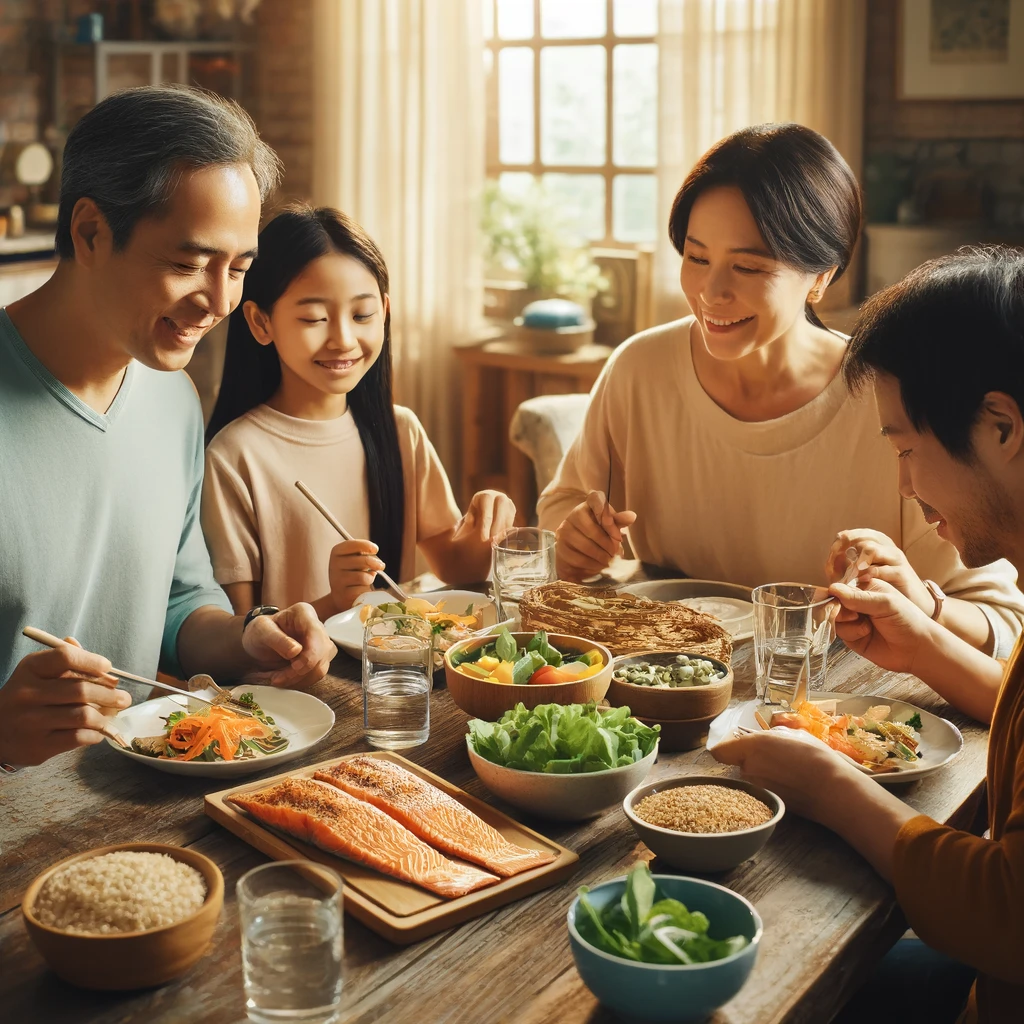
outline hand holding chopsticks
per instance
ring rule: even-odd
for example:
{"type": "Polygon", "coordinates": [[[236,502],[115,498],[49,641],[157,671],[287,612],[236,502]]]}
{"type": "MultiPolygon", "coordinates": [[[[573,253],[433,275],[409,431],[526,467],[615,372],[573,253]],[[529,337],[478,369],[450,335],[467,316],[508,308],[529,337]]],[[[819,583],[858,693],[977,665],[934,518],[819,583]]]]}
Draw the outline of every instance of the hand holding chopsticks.
{"type": "MultiPolygon", "coordinates": [[[[301,480],[297,480],[294,485],[310,502],[345,541],[354,543],[355,539],[326,507],[301,480]]],[[[395,595],[403,602],[408,600],[408,595],[392,579],[383,569],[376,569],[376,574],[381,576],[395,595]]]]}
{"type": "MultiPolygon", "coordinates": [[[[197,680],[209,680],[216,692],[215,698],[210,700],[191,691],[116,668],[110,667],[107,671],[107,675],[118,679],[131,681],[173,693],[211,706],[218,705],[227,707],[239,714],[253,718],[253,712],[244,704],[231,696],[230,692],[222,689],[208,676],[192,677],[197,680]]],[[[42,630],[32,627],[25,627],[22,631],[25,636],[52,649],[60,649],[66,642],[42,630]]],[[[124,746],[117,736],[110,736],[124,746]]]]}
{"type": "Polygon", "coordinates": [[[0,762],[16,765],[36,765],[59,753],[100,742],[105,734],[119,741],[108,717],[131,705],[131,695],[116,688],[116,680],[109,675],[110,663],[99,655],[85,650],[72,640],[57,640],[57,648],[25,655],[0,690],[0,762]]]}
{"type": "Polygon", "coordinates": [[[556,530],[556,563],[559,579],[582,580],[598,575],[610,565],[614,558],[622,555],[626,529],[636,521],[636,514],[631,511],[617,511],[611,506],[606,492],[590,491],[586,500],[575,507],[556,530]]]}

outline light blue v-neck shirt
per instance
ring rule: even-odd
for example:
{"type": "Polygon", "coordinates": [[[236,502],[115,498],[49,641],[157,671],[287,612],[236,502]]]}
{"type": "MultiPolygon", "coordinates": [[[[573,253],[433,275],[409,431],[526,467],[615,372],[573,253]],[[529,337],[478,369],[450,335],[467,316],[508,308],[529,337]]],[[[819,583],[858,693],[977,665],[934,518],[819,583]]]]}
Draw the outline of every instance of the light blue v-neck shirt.
{"type": "Polygon", "coordinates": [[[90,408],[52,376],[27,347],[5,311],[0,308],[0,686],[7,680],[23,655],[42,649],[20,633],[29,624],[62,637],[70,635],[120,668],[151,677],[159,666],[177,673],[176,641],[181,624],[198,607],[212,605],[232,611],[226,596],[214,580],[199,521],[203,468],[203,423],[198,395],[185,372],[161,372],[132,361],[111,407],[104,415],[90,408]]]}

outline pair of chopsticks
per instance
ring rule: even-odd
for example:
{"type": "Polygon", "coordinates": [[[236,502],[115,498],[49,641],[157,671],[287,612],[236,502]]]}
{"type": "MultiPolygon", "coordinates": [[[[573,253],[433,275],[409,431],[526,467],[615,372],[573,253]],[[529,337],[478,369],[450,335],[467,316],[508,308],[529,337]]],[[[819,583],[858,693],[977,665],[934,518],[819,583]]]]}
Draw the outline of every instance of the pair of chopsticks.
{"type": "MultiPolygon", "coordinates": [[[[254,712],[244,704],[229,695],[225,698],[210,700],[190,691],[184,690],[167,683],[145,677],[117,668],[111,668],[109,674],[121,679],[147,685],[195,700],[211,706],[225,706],[234,712],[249,717],[254,717],[254,712]]],[[[64,645],[64,641],[55,636],[37,628],[29,626],[22,630],[23,635],[45,646],[56,649],[64,645]]],[[[125,746],[124,742],[114,735],[110,737],[125,746]]]]}
{"type": "MultiPolygon", "coordinates": [[[[609,452],[609,460],[608,479],[605,494],[605,503],[601,514],[602,526],[604,519],[608,514],[611,507],[610,494],[613,481],[613,462],[611,452],[609,452]]],[[[618,527],[620,533],[624,542],[629,543],[628,527],[618,527]]],[[[631,553],[632,548],[630,544],[631,553]]]]}
{"type": "MultiPolygon", "coordinates": [[[[326,507],[301,480],[295,480],[295,486],[323,516],[326,520],[339,534],[345,541],[351,541],[355,539],[342,525],[326,507]]],[[[392,591],[403,603],[409,599],[405,591],[383,570],[378,570],[376,574],[381,577],[392,591]]]]}

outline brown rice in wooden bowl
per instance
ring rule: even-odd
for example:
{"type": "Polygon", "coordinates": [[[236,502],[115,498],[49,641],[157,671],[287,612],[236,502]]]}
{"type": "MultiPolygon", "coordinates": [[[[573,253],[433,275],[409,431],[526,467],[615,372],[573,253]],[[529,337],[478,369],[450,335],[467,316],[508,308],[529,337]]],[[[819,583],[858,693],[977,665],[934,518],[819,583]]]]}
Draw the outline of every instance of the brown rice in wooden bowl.
{"type": "Polygon", "coordinates": [[[27,932],[49,967],[64,980],[83,988],[102,990],[132,990],[160,985],[183,974],[207,952],[223,906],[224,882],[220,871],[210,859],[193,850],[166,845],[138,843],[98,848],[60,861],[36,877],[26,891],[22,907],[27,932]]]}
{"type": "Polygon", "coordinates": [[[631,792],[623,801],[623,808],[637,835],[653,853],[674,867],[691,871],[718,872],[730,870],[754,855],[766,844],[785,811],[783,801],[774,793],[743,780],[724,777],[694,775],[646,783],[631,792]]]}

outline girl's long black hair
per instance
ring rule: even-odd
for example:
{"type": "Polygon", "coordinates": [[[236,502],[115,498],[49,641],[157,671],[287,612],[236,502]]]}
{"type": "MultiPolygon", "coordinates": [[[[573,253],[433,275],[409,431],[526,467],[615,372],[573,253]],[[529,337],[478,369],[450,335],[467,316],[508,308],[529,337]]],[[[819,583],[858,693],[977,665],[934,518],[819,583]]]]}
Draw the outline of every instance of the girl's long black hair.
{"type": "MultiPolygon", "coordinates": [[[[242,307],[251,300],[267,315],[294,279],[314,260],[334,252],[356,259],[376,278],[382,299],[388,294],[388,273],[382,254],[371,238],[343,212],[324,207],[294,206],[275,217],[260,233],[258,255],[245,276],[241,301],[230,317],[224,369],[219,393],[206,433],[207,445],[223,427],[269,399],[281,384],[281,367],[275,345],[260,345],[252,335],[242,307]]],[[[402,462],[393,404],[390,311],[384,321],[384,343],[378,358],[348,395],[348,407],[352,412],[365,453],[371,536],[392,576],[400,579],[405,501],[402,462]]]]}

